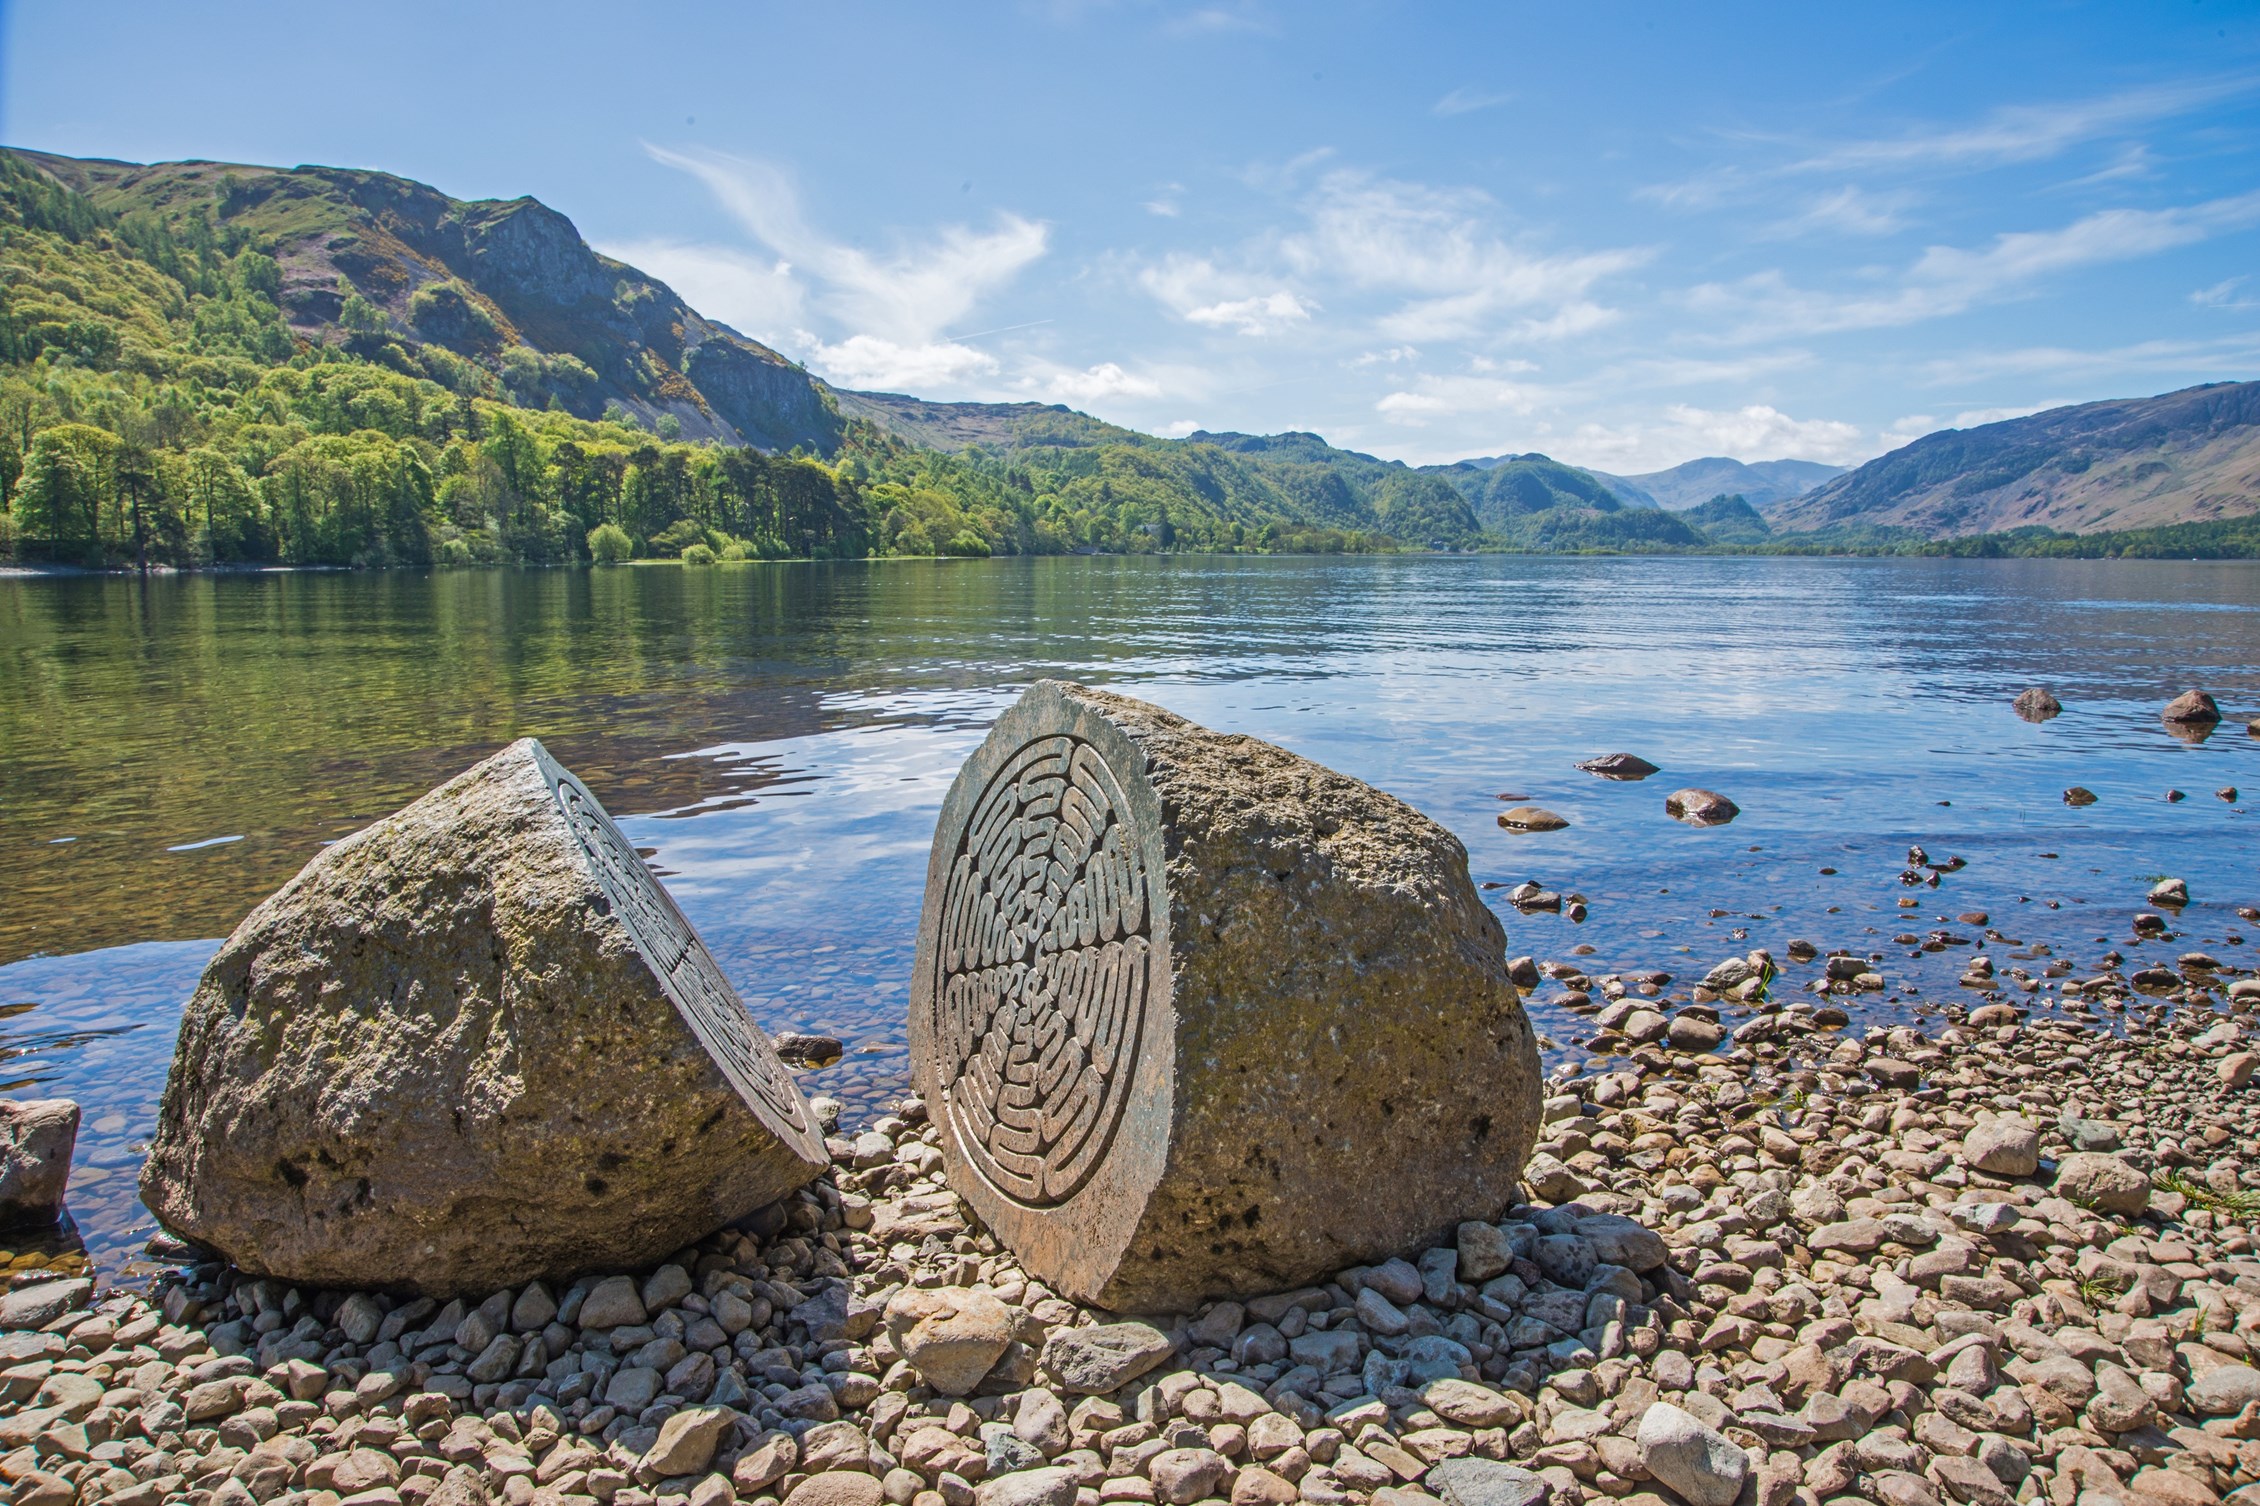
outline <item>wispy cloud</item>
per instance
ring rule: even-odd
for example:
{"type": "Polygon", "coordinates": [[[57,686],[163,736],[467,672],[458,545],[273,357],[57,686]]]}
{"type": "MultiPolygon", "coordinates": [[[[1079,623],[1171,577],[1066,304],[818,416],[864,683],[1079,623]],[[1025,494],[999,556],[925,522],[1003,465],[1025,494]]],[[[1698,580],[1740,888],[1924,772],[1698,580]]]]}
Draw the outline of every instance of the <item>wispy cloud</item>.
{"type": "Polygon", "coordinates": [[[1735,337],[1747,339],[1897,326],[1959,313],[1979,303],[2014,294],[2046,275],[2088,266],[2136,259],[2260,223],[2260,189],[2244,194],[2161,210],[2105,209],[2053,230],[2003,233],[1980,250],[1935,245],[1883,287],[1863,292],[1796,288],[1778,270],[1760,273],[1734,284],[1705,284],[1693,290],[1688,301],[1698,311],[1723,314],[1736,321],[1735,337]]]}
{"type": "Polygon", "coordinates": [[[1784,238],[1814,234],[1834,234],[1871,237],[1893,234],[1907,225],[1907,211],[1914,201],[1914,195],[1904,192],[1877,192],[1848,184],[1807,199],[1797,212],[1767,228],[1766,238],[1784,238]]]}
{"type": "MultiPolygon", "coordinates": [[[[1999,106],[1974,123],[1914,127],[1902,133],[1812,146],[1800,139],[1746,132],[1729,135],[1727,143],[1779,158],[1767,165],[1720,164],[1675,181],[1645,186],[1637,196],[1672,207],[1702,209],[1745,198],[1793,177],[1979,170],[2055,157],[2079,145],[2103,139],[2260,90],[2260,74],[2240,74],[2179,81],[2080,100],[1999,106]]],[[[2145,164],[2138,144],[2105,171],[2122,176],[2139,173],[2145,164]]]]}
{"type": "Polygon", "coordinates": [[[2249,378],[2260,362],[2260,330],[2200,341],[2160,339],[2098,349],[2045,346],[1969,351],[1934,359],[1920,367],[1928,384],[1953,388],[2006,378],[2024,380],[2039,377],[2057,381],[2110,379],[2121,375],[2131,381],[2162,373],[2200,377],[2249,378]]]}
{"type": "Polygon", "coordinates": [[[1511,102],[1516,97],[1510,92],[1485,90],[1470,86],[1462,86],[1452,90],[1437,100],[1431,107],[1431,113],[1441,117],[1451,117],[1482,111],[1511,102]]]}
{"type": "MultiPolygon", "coordinates": [[[[815,334],[804,337],[808,359],[828,376],[851,385],[909,386],[950,384],[995,369],[994,357],[942,337],[945,330],[1043,256],[1049,239],[1046,225],[1006,212],[986,231],[948,224],[881,254],[832,239],[807,223],[791,180],[772,164],[713,153],[691,153],[646,146],[653,160],[697,177],[750,235],[781,257],[783,266],[812,280],[808,302],[846,331],[836,342],[815,334]]],[[[678,248],[678,265],[725,269],[734,253],[707,248],[678,248]]]]}
{"type": "Polygon", "coordinates": [[[1488,195],[1337,170],[1325,176],[1310,204],[1308,227],[1284,238],[1280,248],[1288,264],[1304,274],[1400,297],[1403,301],[1376,322],[1384,336],[1409,343],[1432,338],[1464,338],[1481,332],[1503,311],[1545,319],[1586,301],[1595,283],[1646,262],[1651,254],[1642,248],[1570,253],[1543,253],[1500,234],[1490,223],[1497,208],[1488,195]]]}
{"type": "Polygon", "coordinates": [[[2192,291],[2188,301],[2200,307],[2227,310],[2247,310],[2260,307],[2260,299],[2245,295],[2239,291],[2249,280],[2248,275],[2238,275],[2223,280],[2208,287],[2192,291]]]}

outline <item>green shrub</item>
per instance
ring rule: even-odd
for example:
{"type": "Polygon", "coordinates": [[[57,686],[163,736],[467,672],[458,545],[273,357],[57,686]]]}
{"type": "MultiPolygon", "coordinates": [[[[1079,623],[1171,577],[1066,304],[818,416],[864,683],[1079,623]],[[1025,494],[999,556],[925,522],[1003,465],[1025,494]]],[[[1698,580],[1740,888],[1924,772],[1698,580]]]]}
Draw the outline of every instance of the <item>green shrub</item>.
{"type": "Polygon", "coordinates": [[[959,532],[950,538],[944,549],[945,553],[952,556],[975,557],[987,558],[991,553],[990,545],[980,535],[968,529],[959,532]]]}
{"type": "Polygon", "coordinates": [[[704,543],[693,543],[682,550],[680,557],[683,564],[687,566],[708,566],[716,563],[717,556],[712,547],[704,543]]]}
{"type": "Polygon", "coordinates": [[[592,559],[601,564],[615,564],[627,561],[633,555],[633,543],[629,535],[619,525],[607,522],[591,530],[586,538],[592,559]]]}
{"type": "Polygon", "coordinates": [[[469,544],[461,537],[445,539],[439,546],[437,560],[441,566],[449,568],[461,568],[468,567],[475,563],[475,557],[469,544]]]}

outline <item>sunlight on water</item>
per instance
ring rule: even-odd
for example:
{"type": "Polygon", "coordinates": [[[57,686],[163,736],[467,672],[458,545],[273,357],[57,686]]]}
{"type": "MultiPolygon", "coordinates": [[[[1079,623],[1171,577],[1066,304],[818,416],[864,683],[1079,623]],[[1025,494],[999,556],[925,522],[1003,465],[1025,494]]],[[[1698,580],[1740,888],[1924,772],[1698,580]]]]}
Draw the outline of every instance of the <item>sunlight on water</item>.
{"type": "MultiPolygon", "coordinates": [[[[2250,965],[2233,905],[2260,903],[2260,843],[2244,802],[2214,792],[2260,782],[2260,743],[2242,727],[2260,701],[2260,568],[2132,563],[1494,558],[1098,559],[436,575],[0,582],[0,1079],[14,1095],[69,1094],[87,1109],[71,1206],[96,1257],[118,1269],[151,1227],[131,1191],[182,1004],[220,936],[318,850],[522,734],[540,735],[623,819],[765,1026],[841,1035],[848,1057],[805,1081],[867,1115],[906,1082],[903,1011],[932,822],[958,765],[1021,686],[1047,673],[1112,684],[1216,727],[1266,737],[1396,793],[1460,834],[1518,953],[1696,976],[1727,955],[1796,938],[1882,956],[1891,991],[1853,1001],[1855,1012],[1899,1018],[1953,996],[1970,946],[1912,955],[1893,934],[1995,930],[2092,968],[2108,943],[2136,956],[2127,922],[2156,874],[2186,877],[2198,899],[2156,956],[2201,946],[2250,965]],[[2188,685],[2210,688],[2237,717],[2200,744],[2169,737],[2156,710],[2188,685]],[[1688,784],[1721,790],[1744,809],[1733,825],[1701,831],[1664,818],[1663,796],[1688,784]],[[1587,896],[1589,919],[1513,913],[1503,894],[1524,878],[1587,896]],[[1970,863],[1932,892],[1899,883],[1910,842],[1970,863]],[[1501,793],[1560,812],[1568,830],[1525,836],[1497,828],[1501,793]],[[1663,766],[1647,782],[1603,782],[1571,765],[1619,750],[1663,766]],[[2068,712],[2040,727],[2015,719],[2007,702],[2030,683],[2053,686],[2068,712]],[[2075,782],[2103,798],[2076,811],[2059,798],[2075,782]]],[[[1583,1030],[1544,986],[1533,1012],[1566,1061],[1583,1030]]]]}

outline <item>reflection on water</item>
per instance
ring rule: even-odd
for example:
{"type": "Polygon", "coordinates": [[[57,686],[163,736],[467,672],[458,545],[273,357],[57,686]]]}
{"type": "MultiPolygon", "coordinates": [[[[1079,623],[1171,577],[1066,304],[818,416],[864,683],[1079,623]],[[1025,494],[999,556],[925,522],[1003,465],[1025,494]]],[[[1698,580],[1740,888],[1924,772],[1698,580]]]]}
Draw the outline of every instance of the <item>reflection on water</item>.
{"type": "MultiPolygon", "coordinates": [[[[1733,952],[1796,938],[1880,955],[1894,990],[1868,1007],[1903,1013],[1952,996],[1969,947],[1912,956],[1890,937],[1945,927],[2047,944],[2091,971],[2106,939],[2135,957],[2127,922],[2154,874],[2187,877],[2198,899],[2159,956],[2197,945],[2249,967],[2232,905],[2260,902],[2260,851],[2244,807],[2213,792],[2260,782],[2260,743],[2242,730],[2260,698],[2260,570],[2244,565],[1719,559],[1408,558],[1333,560],[1062,560],[381,576],[293,575],[151,580],[0,581],[0,1002],[1,1076],[15,1093],[69,1093],[88,1107],[72,1206],[97,1256],[113,1266],[148,1225],[130,1190],[182,1001],[219,936],[318,849],[520,735],[538,734],[623,818],[765,1025],[843,1036],[849,1056],[806,1081],[866,1112],[905,1080],[902,1016],[931,822],[959,762],[1019,687],[1045,673],[1113,683],[1213,725],[1267,737],[1402,795],[1463,837],[1479,880],[1584,894],[1589,919],[1504,912],[1515,951],[1688,975],[1733,952]],[[2192,684],[2211,690],[2235,719],[2202,742],[2177,741],[2156,712],[2192,684]],[[1742,807],[1734,825],[1701,830],[1665,818],[1664,797],[1689,785],[1719,791],[1742,807]],[[1907,845],[1970,860],[1935,891],[1900,885],[1907,845]],[[1497,828],[1500,792],[1567,816],[1568,830],[1525,834],[1497,828]],[[1647,781],[1607,781],[1573,766],[1618,751],[1661,765],[1647,781]],[[2019,720],[2009,701],[2034,683],[2051,686],[2067,710],[2044,724],[2019,720]],[[2061,802],[2073,783],[2102,797],[2084,810],[2061,802]]],[[[1538,1023],[1566,1048],[1584,1030],[1539,992],[1538,1023]]]]}

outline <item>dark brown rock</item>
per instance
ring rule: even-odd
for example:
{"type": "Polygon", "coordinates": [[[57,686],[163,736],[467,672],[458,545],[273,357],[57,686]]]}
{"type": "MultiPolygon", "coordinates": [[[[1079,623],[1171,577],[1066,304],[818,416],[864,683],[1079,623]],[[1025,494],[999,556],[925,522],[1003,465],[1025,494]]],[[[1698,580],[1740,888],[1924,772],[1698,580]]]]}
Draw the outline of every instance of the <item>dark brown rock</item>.
{"type": "Polygon", "coordinates": [[[2210,694],[2198,689],[2190,689],[2171,701],[2161,712],[2162,720],[2171,723],[2209,726],[2218,723],[2222,718],[2216,702],[2210,694]]]}
{"type": "Polygon", "coordinates": [[[1501,926],[1477,896],[1456,838],[1391,797],[1253,738],[1217,734],[1135,699],[1044,681],[1009,710],[958,776],[936,829],[909,1020],[914,1083],[939,1128],[949,1182],[1033,1273],[1069,1295],[1121,1311],[1189,1310],[1199,1298],[1272,1291],[1437,1239],[1465,1218],[1494,1218],[1511,1204],[1540,1119],[1536,1044],[1506,969],[1501,926]]]}
{"type": "Polygon", "coordinates": [[[1570,824],[1567,819],[1547,809],[1528,805],[1514,807],[1498,816],[1498,825],[1509,830],[1536,832],[1566,829],[1570,824]]]}
{"type": "Polygon", "coordinates": [[[313,1283],[482,1294],[531,1279],[645,1265],[804,1184],[828,1163],[811,1110],[694,932],[586,788],[528,738],[323,853],[245,920],[211,963],[187,1009],[142,1184],[145,1202],[167,1227],[219,1250],[246,1270],[313,1283]]]}
{"type": "Polygon", "coordinates": [[[1608,779],[1626,781],[1637,781],[1659,772],[1658,767],[1638,756],[1627,753],[1614,753],[1579,762],[1576,768],[1608,779]]]}
{"type": "Polygon", "coordinates": [[[2032,687],[2018,694],[2012,706],[2019,717],[2029,722],[2044,722],[2062,714],[2063,707],[2054,694],[2042,687],[2032,687]]]}
{"type": "Polygon", "coordinates": [[[1721,825],[1732,821],[1740,814],[1739,807],[1730,799],[1711,791],[1690,788],[1674,792],[1666,798],[1665,807],[1668,816],[1695,825],[1721,825]]]}
{"type": "Polygon", "coordinates": [[[2082,786],[2075,785],[2066,789],[2062,797],[2067,806],[2082,807],[2096,803],[2099,797],[2092,791],[2082,786]]]}

